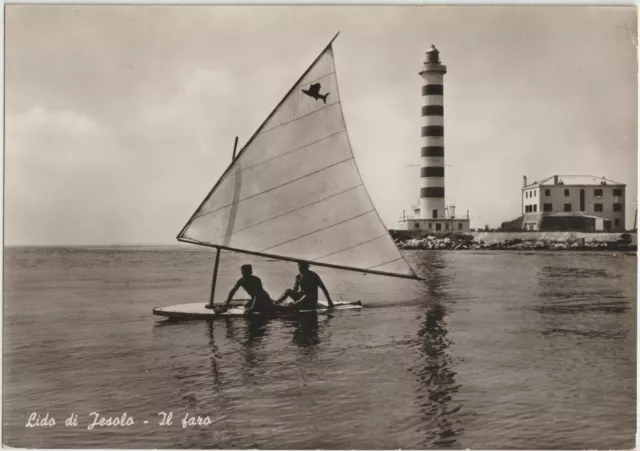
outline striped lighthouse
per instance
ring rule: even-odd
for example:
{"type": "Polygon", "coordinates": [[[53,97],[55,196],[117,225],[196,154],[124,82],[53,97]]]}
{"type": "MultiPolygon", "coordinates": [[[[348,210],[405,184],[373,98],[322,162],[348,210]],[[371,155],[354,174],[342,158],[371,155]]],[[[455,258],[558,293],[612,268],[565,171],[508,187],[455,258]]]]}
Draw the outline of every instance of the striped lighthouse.
{"type": "Polygon", "coordinates": [[[439,52],[433,45],[426,53],[426,58],[419,74],[423,77],[422,95],[423,103],[421,112],[422,116],[422,122],[421,135],[422,139],[421,156],[422,163],[421,168],[420,219],[445,219],[444,139],[443,79],[446,72],[446,66],[442,65],[439,58],[439,52]]]}

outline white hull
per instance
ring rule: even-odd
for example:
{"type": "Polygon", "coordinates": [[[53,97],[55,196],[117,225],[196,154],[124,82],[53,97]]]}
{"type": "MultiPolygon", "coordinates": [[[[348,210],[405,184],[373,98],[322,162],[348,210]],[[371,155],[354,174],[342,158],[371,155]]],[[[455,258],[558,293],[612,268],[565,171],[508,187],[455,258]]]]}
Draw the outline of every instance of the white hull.
{"type": "MultiPolygon", "coordinates": [[[[204,302],[196,303],[182,304],[165,307],[158,307],[153,309],[153,314],[176,319],[210,319],[230,317],[242,317],[254,315],[259,317],[260,313],[245,314],[245,309],[241,306],[230,307],[226,312],[217,313],[212,309],[207,308],[204,302]]],[[[275,317],[282,317],[300,314],[327,314],[333,311],[340,310],[347,310],[362,309],[362,304],[358,301],[349,303],[334,303],[334,309],[328,309],[326,305],[318,304],[319,309],[309,310],[302,310],[295,312],[277,312],[271,315],[275,317]]],[[[223,303],[215,303],[219,306],[223,303]]]]}

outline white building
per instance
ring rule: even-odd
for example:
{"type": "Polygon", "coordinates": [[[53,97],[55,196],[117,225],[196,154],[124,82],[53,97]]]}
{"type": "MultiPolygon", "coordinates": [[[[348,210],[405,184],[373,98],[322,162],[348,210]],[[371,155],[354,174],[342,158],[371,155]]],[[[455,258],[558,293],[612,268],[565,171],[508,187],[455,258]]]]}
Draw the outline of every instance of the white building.
{"type": "Polygon", "coordinates": [[[433,45],[426,53],[426,58],[420,73],[423,79],[422,93],[423,103],[421,112],[423,120],[421,131],[422,142],[421,153],[422,164],[421,171],[421,184],[419,205],[411,208],[413,215],[408,217],[405,215],[400,219],[398,227],[403,230],[413,230],[420,229],[436,232],[456,231],[465,232],[469,231],[469,218],[455,218],[455,206],[445,206],[444,114],[443,79],[447,71],[446,66],[442,65],[439,56],[439,52],[433,45]]]}
{"type": "Polygon", "coordinates": [[[399,230],[425,230],[429,232],[469,232],[469,225],[470,221],[468,211],[466,217],[461,218],[457,218],[455,214],[455,206],[445,206],[444,211],[444,217],[439,219],[424,219],[420,217],[420,205],[412,206],[413,215],[404,215],[399,221],[399,230]]]}
{"type": "Polygon", "coordinates": [[[525,175],[522,190],[522,230],[564,230],[625,231],[625,185],[602,177],[588,176],[555,175],[541,181],[528,184],[525,175]]]}

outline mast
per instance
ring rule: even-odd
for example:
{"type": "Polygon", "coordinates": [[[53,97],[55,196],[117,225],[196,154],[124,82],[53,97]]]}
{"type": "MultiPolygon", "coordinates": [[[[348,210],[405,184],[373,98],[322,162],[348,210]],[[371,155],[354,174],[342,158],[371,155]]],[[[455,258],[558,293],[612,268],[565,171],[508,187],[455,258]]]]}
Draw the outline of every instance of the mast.
{"type": "Polygon", "coordinates": [[[232,159],[232,163],[234,159],[235,161],[236,156],[236,152],[238,143],[238,138],[236,135],[234,145],[232,159]]]}
{"type": "MultiPolygon", "coordinates": [[[[218,246],[216,249],[216,254],[213,273],[212,278],[212,283],[210,293],[210,301],[207,308],[213,308],[214,304],[215,296],[215,291],[217,279],[219,264],[221,250],[218,246]]],[[[238,136],[235,137],[232,158],[232,163],[236,156],[236,152],[238,141],[238,136]]]]}
{"type": "Polygon", "coordinates": [[[217,279],[220,255],[220,248],[217,248],[213,274],[212,278],[212,282],[210,296],[210,300],[209,304],[206,308],[213,308],[215,295],[215,290],[217,279]]]}

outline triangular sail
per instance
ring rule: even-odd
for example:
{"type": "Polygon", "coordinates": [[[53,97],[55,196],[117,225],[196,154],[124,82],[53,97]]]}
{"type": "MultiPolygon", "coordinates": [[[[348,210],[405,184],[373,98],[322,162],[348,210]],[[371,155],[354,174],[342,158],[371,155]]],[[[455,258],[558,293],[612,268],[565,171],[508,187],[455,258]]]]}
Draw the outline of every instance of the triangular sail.
{"type": "Polygon", "coordinates": [[[202,245],[294,261],[307,261],[316,265],[409,278],[417,278],[397,248],[377,213],[364,186],[353,156],[341,108],[332,48],[330,43],[244,147],[180,233],[177,239],[202,245]]]}

